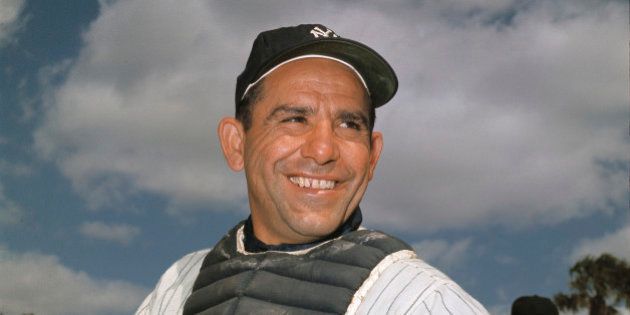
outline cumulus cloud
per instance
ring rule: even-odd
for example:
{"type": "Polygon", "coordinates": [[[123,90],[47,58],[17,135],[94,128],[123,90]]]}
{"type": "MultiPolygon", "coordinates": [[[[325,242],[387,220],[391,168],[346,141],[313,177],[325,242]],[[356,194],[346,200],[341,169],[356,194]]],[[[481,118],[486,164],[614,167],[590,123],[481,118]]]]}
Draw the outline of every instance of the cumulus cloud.
{"type": "Polygon", "coordinates": [[[0,0],[0,47],[4,46],[8,42],[11,40],[11,36],[21,27],[22,23],[20,19],[20,15],[24,7],[25,1],[23,0],[0,0]]]}
{"type": "Polygon", "coordinates": [[[254,37],[262,29],[314,21],[330,25],[337,33],[365,42],[383,54],[397,70],[401,84],[395,100],[378,111],[377,128],[385,133],[385,151],[363,206],[367,221],[408,229],[427,230],[489,224],[508,224],[512,226],[559,222],[598,211],[610,211],[626,201],[627,53],[627,2],[547,1],[494,1],[463,4],[453,1],[414,1],[345,3],[335,1],[250,3],[210,1],[133,0],[102,4],[101,13],[84,35],[84,47],[70,68],[65,83],[51,92],[44,121],[35,134],[36,147],[43,156],[57,162],[61,170],[95,209],[138,192],[156,193],[168,198],[175,213],[191,204],[240,203],[246,198],[242,176],[231,174],[224,165],[215,133],[217,120],[232,113],[235,76],[242,70],[254,37]]]}
{"type": "Polygon", "coordinates": [[[85,46],[69,74],[66,82],[54,95],[45,125],[36,134],[37,146],[45,155],[57,159],[62,170],[72,180],[77,190],[85,195],[94,207],[125,198],[127,194],[142,190],[164,194],[176,202],[192,203],[211,200],[232,200],[243,195],[239,178],[230,174],[223,164],[215,134],[216,123],[221,116],[229,114],[233,107],[230,92],[237,69],[233,49],[237,46],[229,36],[231,32],[202,1],[126,1],[104,6],[99,17],[84,36],[85,46]]]}
{"type": "MultiPolygon", "coordinates": [[[[513,227],[544,223],[551,224],[598,211],[606,211],[626,205],[626,154],[628,147],[626,139],[627,93],[627,60],[625,44],[627,17],[621,3],[609,2],[596,7],[553,7],[546,3],[532,2],[531,6],[515,13],[511,20],[499,25],[485,21],[459,19],[453,23],[437,20],[429,13],[416,12],[425,23],[402,37],[418,39],[408,42],[391,58],[400,72],[402,85],[396,101],[382,110],[380,127],[385,131],[385,151],[374,183],[368,192],[366,209],[376,222],[427,230],[445,227],[466,227],[472,224],[508,224],[513,227]]],[[[395,41],[385,47],[396,47],[395,41]]]]}
{"type": "Polygon", "coordinates": [[[497,315],[510,315],[511,311],[511,305],[506,305],[500,304],[498,305],[494,305],[487,308],[490,314],[497,315]]]}
{"type": "Polygon", "coordinates": [[[0,312],[4,314],[20,314],[27,313],[57,315],[86,314],[129,314],[133,312],[147,293],[146,289],[124,281],[114,280],[96,279],[81,271],[75,271],[62,264],[57,257],[33,252],[15,253],[0,247],[0,312]]]}
{"type": "Polygon", "coordinates": [[[0,227],[4,225],[6,226],[18,224],[24,215],[24,211],[15,201],[8,197],[4,193],[4,189],[2,184],[0,181],[0,227]]]}
{"type": "Polygon", "coordinates": [[[603,253],[608,253],[624,259],[630,263],[630,225],[626,225],[626,226],[618,230],[600,237],[601,238],[585,239],[581,240],[577,246],[572,251],[570,258],[570,262],[573,263],[587,255],[598,256],[603,253]]]}
{"type": "Polygon", "coordinates": [[[426,240],[413,244],[412,246],[417,252],[419,257],[441,268],[450,269],[464,263],[470,254],[471,238],[467,238],[451,242],[442,239],[430,240],[426,240]]]}
{"type": "Polygon", "coordinates": [[[101,222],[84,222],[79,228],[80,233],[85,236],[93,239],[114,242],[127,245],[136,237],[141,233],[140,228],[127,224],[109,224],[101,222]]]}

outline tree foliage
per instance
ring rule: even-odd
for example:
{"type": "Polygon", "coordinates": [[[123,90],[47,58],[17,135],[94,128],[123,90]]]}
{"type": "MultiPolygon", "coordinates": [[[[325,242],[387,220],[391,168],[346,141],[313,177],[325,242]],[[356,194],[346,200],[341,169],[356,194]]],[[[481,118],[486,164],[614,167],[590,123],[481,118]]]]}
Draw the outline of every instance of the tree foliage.
{"type": "Polygon", "coordinates": [[[614,305],[625,304],[626,307],[630,307],[630,264],[623,260],[609,254],[605,253],[596,258],[591,256],[587,256],[576,263],[570,270],[571,281],[570,282],[570,294],[559,293],[554,296],[554,301],[560,310],[565,310],[576,311],[580,309],[587,308],[590,315],[606,315],[619,314],[614,305]]]}

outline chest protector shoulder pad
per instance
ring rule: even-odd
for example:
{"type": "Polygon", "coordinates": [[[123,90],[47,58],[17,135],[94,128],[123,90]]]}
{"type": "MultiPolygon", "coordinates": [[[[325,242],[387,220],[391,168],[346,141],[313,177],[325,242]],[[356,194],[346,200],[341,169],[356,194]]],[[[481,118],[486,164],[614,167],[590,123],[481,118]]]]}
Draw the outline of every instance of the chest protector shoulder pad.
{"type": "Polygon", "coordinates": [[[360,230],[348,233],[336,239],[325,242],[310,249],[297,252],[279,252],[249,253],[237,249],[239,231],[243,224],[239,224],[226,235],[205,258],[193,288],[184,308],[184,315],[199,314],[344,314],[354,294],[377,264],[388,255],[398,251],[411,249],[406,243],[380,232],[368,230],[360,230]]]}

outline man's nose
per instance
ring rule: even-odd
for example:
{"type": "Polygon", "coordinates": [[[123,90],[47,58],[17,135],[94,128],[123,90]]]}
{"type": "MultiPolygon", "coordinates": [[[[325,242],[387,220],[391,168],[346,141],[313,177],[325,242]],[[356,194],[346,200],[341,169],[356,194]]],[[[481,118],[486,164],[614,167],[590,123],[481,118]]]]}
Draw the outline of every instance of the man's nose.
{"type": "Polygon", "coordinates": [[[322,165],[326,164],[332,161],[336,161],[339,157],[339,150],[332,125],[330,122],[320,122],[306,135],[306,140],[301,149],[303,157],[313,159],[317,164],[322,165]]]}

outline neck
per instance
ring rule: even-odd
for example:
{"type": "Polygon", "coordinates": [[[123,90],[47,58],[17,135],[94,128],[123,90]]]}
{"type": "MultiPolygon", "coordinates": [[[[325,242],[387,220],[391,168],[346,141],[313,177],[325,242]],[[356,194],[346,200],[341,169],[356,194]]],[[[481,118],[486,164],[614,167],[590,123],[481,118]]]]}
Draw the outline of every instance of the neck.
{"type": "Polygon", "coordinates": [[[332,233],[320,239],[311,242],[298,244],[288,244],[268,245],[258,239],[254,234],[251,216],[246,220],[244,228],[244,234],[245,238],[244,241],[245,249],[249,252],[283,251],[295,251],[305,249],[313,246],[356,230],[358,229],[362,221],[362,214],[360,209],[358,206],[345,222],[344,222],[332,233]]]}

